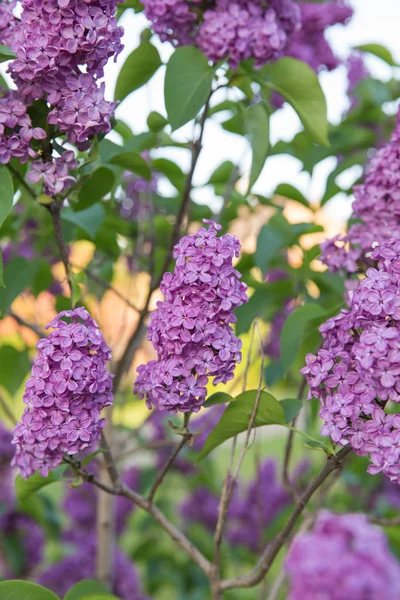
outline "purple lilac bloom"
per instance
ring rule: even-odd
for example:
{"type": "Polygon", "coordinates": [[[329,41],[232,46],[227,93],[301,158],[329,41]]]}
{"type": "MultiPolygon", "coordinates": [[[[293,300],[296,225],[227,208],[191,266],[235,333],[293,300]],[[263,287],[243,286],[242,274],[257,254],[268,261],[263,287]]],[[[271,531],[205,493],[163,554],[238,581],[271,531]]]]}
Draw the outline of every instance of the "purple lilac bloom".
{"type": "Polygon", "coordinates": [[[400,596],[400,566],[396,559],[391,555],[385,534],[377,527],[370,524],[365,514],[345,514],[339,515],[324,511],[319,514],[311,531],[299,533],[295,538],[286,557],[285,564],[290,586],[288,600],[314,600],[318,598],[329,598],[329,600],[358,600],[375,599],[390,600],[400,596]]]}
{"type": "Polygon", "coordinates": [[[231,324],[237,321],[232,310],[247,301],[246,285],[240,282],[241,275],[232,266],[232,259],[239,256],[240,244],[237,238],[229,234],[217,237],[220,226],[207,220],[209,228],[200,228],[197,233],[183,237],[175,247],[173,255],[176,260],[175,273],[165,273],[160,288],[165,295],[165,301],[157,303],[158,309],[151,314],[148,336],[157,352],[158,358],[138,367],[138,376],[133,391],[142,398],[146,397],[148,408],[154,407],[160,411],[177,412],[198,411],[205,400],[209,377],[213,378],[213,384],[225,383],[233,378],[236,363],[241,361],[241,342],[234,334],[231,324]]]}
{"type": "Polygon", "coordinates": [[[369,164],[362,184],[355,186],[354,191],[355,198],[352,219],[358,221],[351,225],[346,235],[337,237],[322,244],[322,260],[332,272],[339,271],[356,272],[358,260],[364,265],[371,265],[370,254],[375,246],[382,244],[391,238],[400,239],[400,113],[398,114],[396,127],[390,141],[376,152],[369,164]]]}
{"type": "Polygon", "coordinates": [[[88,138],[98,133],[108,132],[110,128],[109,120],[115,105],[104,100],[104,84],[97,81],[104,76],[104,67],[110,57],[116,57],[122,48],[121,42],[122,30],[118,25],[115,17],[116,7],[116,0],[88,0],[84,2],[77,0],[48,0],[45,4],[40,0],[22,0],[21,4],[22,10],[21,17],[14,31],[10,46],[17,56],[16,60],[10,63],[9,70],[21,94],[27,102],[44,97],[53,108],[48,117],[48,122],[54,125],[74,143],[83,148],[87,146],[88,138]]]}
{"type": "Polygon", "coordinates": [[[324,68],[331,70],[335,69],[340,63],[339,59],[335,56],[329,43],[325,37],[325,29],[336,24],[344,24],[352,15],[352,9],[346,5],[343,0],[324,2],[325,3],[305,2],[299,2],[301,17],[301,27],[289,38],[289,42],[285,50],[285,54],[303,61],[307,63],[313,70],[317,72],[324,68]]]}
{"type": "Polygon", "coordinates": [[[238,489],[238,494],[231,506],[229,516],[230,522],[227,537],[232,544],[240,544],[248,547],[250,551],[256,552],[263,547],[266,528],[271,524],[283,508],[290,503],[290,498],[277,478],[275,460],[268,460],[258,467],[254,480],[243,490],[238,489]]]}
{"type": "Polygon", "coordinates": [[[111,353],[96,322],[83,307],[59,313],[45,328],[54,328],[50,335],[37,342],[38,355],[33,364],[31,376],[27,382],[23,399],[27,406],[21,419],[15,429],[13,442],[16,446],[16,452],[12,464],[19,467],[22,476],[27,478],[37,470],[44,476],[62,462],[65,453],[73,455],[87,448],[99,438],[104,422],[100,417],[102,409],[113,402],[112,387],[112,375],[107,372],[107,363],[111,358],[111,353]],[[65,322],[64,318],[71,319],[70,323],[65,322]]]}
{"type": "MultiPolygon", "coordinates": [[[[38,583],[50,589],[62,598],[72,586],[84,579],[91,579],[95,578],[96,545],[96,537],[92,534],[82,538],[79,546],[74,553],[66,556],[58,562],[48,567],[39,577],[38,583]]],[[[112,592],[117,595],[120,600],[149,600],[142,593],[140,584],[137,573],[132,563],[129,559],[120,549],[116,547],[114,551],[113,579],[112,592]]]]}
{"type": "Polygon", "coordinates": [[[32,127],[31,119],[27,112],[28,107],[18,92],[12,91],[0,91],[0,163],[5,164],[9,163],[11,159],[16,158],[19,162],[23,163],[27,162],[30,158],[37,158],[37,152],[31,147],[31,140],[41,140],[46,137],[46,133],[42,128],[36,127],[32,127]]]}
{"type": "Polygon", "coordinates": [[[10,511],[0,515],[0,577],[10,578],[25,577],[29,575],[32,571],[42,560],[45,540],[44,535],[39,525],[30,517],[22,513],[15,511],[10,511]],[[21,547],[21,551],[18,556],[23,556],[23,563],[21,567],[21,571],[16,572],[16,567],[9,561],[7,553],[2,546],[2,537],[8,539],[15,538],[16,543],[21,547]]]}
{"type": "Polygon", "coordinates": [[[300,11],[294,0],[269,0],[268,5],[260,0],[243,0],[232,2],[228,0],[221,0],[201,2],[201,0],[144,0],[145,14],[152,23],[153,28],[163,41],[167,40],[177,45],[196,44],[211,61],[216,62],[227,57],[230,65],[235,69],[241,60],[254,58],[257,66],[261,66],[267,62],[282,55],[288,38],[300,25],[300,11]]]}
{"type": "MultiPolygon", "coordinates": [[[[152,212],[151,202],[149,202],[148,196],[152,196],[157,190],[158,178],[158,174],[152,169],[150,182],[130,172],[125,172],[122,179],[124,191],[124,196],[121,203],[120,215],[125,218],[135,220],[145,219],[151,216],[152,212]]],[[[148,162],[150,158],[150,152],[143,152],[142,157],[148,162]]]]}
{"type": "Polygon", "coordinates": [[[359,104],[360,100],[354,93],[357,88],[358,84],[369,76],[369,72],[366,67],[363,56],[355,53],[354,53],[347,59],[348,81],[348,87],[347,91],[348,95],[351,100],[351,104],[350,109],[354,108],[359,104]]]}
{"type": "Polygon", "coordinates": [[[205,487],[198,487],[193,492],[180,506],[180,512],[185,521],[201,523],[206,529],[212,532],[215,530],[218,518],[218,512],[219,500],[218,496],[205,487]]]}
{"type": "Polygon", "coordinates": [[[320,415],[324,422],[321,433],[330,436],[334,442],[343,445],[350,444],[358,455],[369,455],[371,463],[367,471],[372,474],[383,473],[393,481],[400,482],[400,416],[396,414],[386,414],[384,409],[388,402],[400,403],[400,354],[398,349],[400,344],[400,240],[390,240],[374,249],[371,257],[377,264],[377,268],[367,268],[366,276],[354,291],[349,293],[350,307],[320,326],[324,342],[316,356],[308,353],[302,372],[306,377],[310,387],[310,393],[321,401],[320,415]]]}
{"type": "Polygon", "coordinates": [[[64,191],[73,184],[77,180],[68,173],[77,168],[78,164],[73,151],[69,150],[64,152],[61,156],[51,161],[45,161],[41,159],[32,162],[31,169],[27,175],[27,180],[32,183],[37,183],[42,181],[44,193],[50,196],[57,194],[64,191]]]}
{"type": "Polygon", "coordinates": [[[13,13],[13,12],[17,5],[17,0],[3,0],[0,4],[0,43],[3,45],[9,46],[14,38],[14,34],[15,28],[18,22],[13,13]]]}
{"type": "MultiPolygon", "coordinates": [[[[266,460],[257,470],[255,478],[248,484],[240,484],[235,488],[228,513],[227,530],[227,539],[234,545],[243,545],[253,552],[258,551],[265,541],[265,531],[284,507],[290,503],[290,499],[277,478],[276,471],[276,463],[272,460],[266,460]]],[[[193,492],[181,505],[180,510],[185,521],[200,523],[211,532],[215,531],[218,515],[219,496],[204,487],[198,487],[193,492]]]]}

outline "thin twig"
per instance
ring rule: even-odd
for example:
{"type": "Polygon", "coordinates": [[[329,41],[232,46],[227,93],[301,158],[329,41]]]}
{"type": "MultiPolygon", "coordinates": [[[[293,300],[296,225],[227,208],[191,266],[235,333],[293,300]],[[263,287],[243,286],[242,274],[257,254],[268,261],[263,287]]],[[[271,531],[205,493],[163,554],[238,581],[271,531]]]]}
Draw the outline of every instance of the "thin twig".
{"type": "MultiPolygon", "coordinates": [[[[237,441],[236,435],[233,440],[229,464],[223,487],[218,509],[218,519],[214,537],[214,551],[213,570],[211,579],[213,599],[217,600],[222,597],[219,587],[220,569],[220,560],[221,548],[225,526],[231,500],[245,455],[250,445],[250,438],[258,408],[261,395],[263,379],[264,365],[264,358],[262,354],[259,384],[254,405],[250,418],[245,441],[234,472],[232,477],[233,462],[237,441]]],[[[251,364],[251,357],[256,327],[260,337],[260,334],[257,323],[255,320],[252,330],[249,352],[247,356],[247,360],[244,374],[243,391],[246,389],[248,372],[251,364]]],[[[262,348],[261,336],[260,338],[260,344],[262,348]]]]}
{"type": "Polygon", "coordinates": [[[56,241],[59,251],[61,259],[65,269],[66,275],[72,298],[73,290],[71,278],[71,272],[68,255],[68,250],[63,237],[61,222],[61,204],[54,202],[46,206],[50,212],[52,218],[56,241]]]}
{"type": "Polygon", "coordinates": [[[36,202],[37,199],[37,195],[34,190],[25,180],[19,172],[9,163],[8,163],[7,167],[14,177],[26,191],[36,202]]]}
{"type": "Polygon", "coordinates": [[[16,314],[11,310],[10,309],[8,313],[10,317],[12,317],[18,324],[18,325],[22,326],[30,330],[36,334],[39,338],[43,336],[43,332],[41,332],[39,328],[35,325],[26,321],[18,315],[16,314]]]}
{"type": "Polygon", "coordinates": [[[70,264],[75,268],[79,269],[79,270],[84,272],[87,276],[90,279],[96,283],[104,289],[111,291],[127,305],[128,307],[137,312],[140,312],[137,306],[135,305],[127,298],[120,292],[110,283],[106,281],[99,277],[89,269],[86,267],[81,267],[74,264],[70,264]]]}
{"type": "Polygon", "coordinates": [[[189,432],[183,434],[182,439],[180,443],[173,452],[165,465],[158,475],[149,493],[147,499],[151,506],[154,500],[155,495],[158,489],[161,485],[165,477],[174,464],[176,459],[181,451],[188,442],[192,438],[192,434],[189,432]]]}
{"type": "Polygon", "coordinates": [[[91,474],[81,467],[80,463],[72,457],[65,457],[64,461],[71,465],[77,474],[79,474],[84,480],[96,486],[106,492],[113,495],[126,497],[153,517],[169,535],[192,559],[208,577],[211,570],[211,564],[189,539],[172,523],[168,519],[154,504],[150,504],[148,500],[122,483],[117,486],[113,486],[102,483],[91,474]]]}
{"type": "MultiPolygon", "coordinates": [[[[294,432],[291,428],[289,431],[285,448],[285,451],[282,476],[284,488],[297,500],[297,491],[292,485],[289,474],[290,463],[293,447],[294,432]]],[[[297,398],[301,401],[306,387],[306,379],[307,378],[303,377],[298,392],[297,398]]],[[[298,416],[298,414],[293,421],[293,425],[295,428],[298,416]]]]}
{"type": "Polygon", "coordinates": [[[400,516],[398,517],[384,519],[373,516],[368,516],[368,520],[372,523],[383,527],[390,527],[399,526],[400,524],[400,516]]]}
{"type": "Polygon", "coordinates": [[[276,557],[282,547],[286,542],[291,534],[296,524],[298,519],[304,510],[308,502],[315,492],[332,472],[340,467],[343,460],[352,450],[350,446],[345,446],[335,455],[329,456],[325,465],[321,472],[311,483],[299,499],[288,521],[281,531],[276,537],[265,549],[254,569],[246,576],[225,580],[220,583],[220,590],[224,590],[240,588],[250,588],[259,584],[268,572],[276,557]]]}
{"type": "Polygon", "coordinates": [[[117,463],[122,460],[137,453],[142,452],[158,450],[165,448],[171,448],[171,440],[158,440],[141,446],[137,446],[133,448],[128,449],[115,456],[114,459],[117,463]]]}
{"type": "Polygon", "coordinates": [[[283,566],[279,572],[279,573],[272,586],[269,594],[267,600],[278,600],[281,590],[286,580],[286,573],[283,566]]]}
{"type": "Polygon", "coordinates": [[[191,192],[193,185],[193,177],[201,150],[206,120],[208,115],[209,105],[212,93],[211,91],[204,108],[200,124],[200,132],[198,140],[193,143],[191,165],[186,181],[178,214],[176,218],[172,233],[169,247],[162,267],[157,277],[154,277],[151,283],[142,309],[139,314],[139,320],[136,327],[129,340],[121,357],[116,365],[114,383],[114,391],[118,390],[125,372],[128,370],[137,349],[145,333],[145,325],[149,307],[153,294],[159,287],[165,272],[170,264],[173,253],[174,246],[178,240],[182,223],[186,215],[189,205],[191,192]]]}
{"type": "Polygon", "coordinates": [[[9,420],[12,425],[15,426],[18,422],[17,418],[15,416],[4,399],[0,393],[0,405],[5,415],[9,420]]]}

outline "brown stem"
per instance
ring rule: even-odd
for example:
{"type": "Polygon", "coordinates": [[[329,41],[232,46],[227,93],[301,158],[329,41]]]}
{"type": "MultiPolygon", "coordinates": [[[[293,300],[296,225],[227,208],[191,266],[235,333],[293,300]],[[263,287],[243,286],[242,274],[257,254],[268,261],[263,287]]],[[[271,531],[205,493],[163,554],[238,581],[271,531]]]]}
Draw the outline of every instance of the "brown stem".
{"type": "Polygon", "coordinates": [[[180,443],[173,452],[165,465],[161,471],[158,475],[151,489],[147,498],[148,502],[152,505],[155,495],[158,489],[161,485],[165,477],[174,464],[177,457],[183,448],[188,442],[192,438],[192,434],[188,432],[183,435],[180,443]]]}
{"type": "MultiPolygon", "coordinates": [[[[113,577],[112,561],[114,552],[115,538],[115,497],[99,488],[97,498],[96,532],[97,536],[96,559],[96,576],[99,581],[109,589],[111,589],[113,577]]],[[[111,442],[112,430],[111,411],[111,407],[106,408],[106,421],[105,432],[102,433],[102,444],[103,453],[99,468],[99,481],[108,486],[113,485],[119,485],[119,480],[118,473],[111,458],[111,451],[108,440],[111,442]],[[105,433],[108,437],[107,441],[105,433]]]]}
{"type": "Polygon", "coordinates": [[[371,523],[384,527],[388,527],[399,526],[400,524],[400,517],[396,517],[389,519],[384,519],[372,516],[369,516],[368,519],[371,523]]]}
{"type": "Polygon", "coordinates": [[[137,312],[140,310],[127,298],[113,286],[113,285],[99,277],[95,274],[89,269],[84,267],[80,267],[76,265],[72,265],[76,268],[82,271],[84,271],[88,278],[96,283],[104,289],[111,291],[127,305],[128,307],[137,312]]]}
{"type": "Polygon", "coordinates": [[[26,321],[16,314],[11,310],[10,309],[8,313],[10,317],[11,317],[21,326],[26,328],[34,332],[39,338],[43,336],[43,332],[37,327],[33,324],[26,321]]]}
{"type": "MultiPolygon", "coordinates": [[[[283,484],[286,490],[296,499],[297,497],[297,491],[294,489],[290,480],[289,472],[291,455],[292,455],[294,434],[294,430],[289,430],[289,431],[285,448],[285,453],[284,457],[282,479],[283,477],[283,484]]],[[[306,380],[304,376],[299,388],[297,398],[301,400],[305,390],[306,386],[306,380]]],[[[293,426],[296,427],[297,415],[293,421],[293,426]]]]}
{"type": "MultiPolygon", "coordinates": [[[[213,597],[217,600],[222,597],[219,589],[220,575],[220,562],[221,548],[225,526],[230,504],[235,487],[245,455],[250,445],[250,438],[257,412],[261,395],[264,369],[264,358],[262,354],[259,383],[257,393],[252,412],[250,417],[245,441],[234,472],[231,477],[233,463],[237,440],[236,436],[233,441],[228,469],[225,478],[222,492],[218,509],[218,518],[214,538],[214,552],[213,569],[211,579],[213,597]]],[[[246,389],[248,372],[251,364],[251,356],[256,327],[260,336],[257,321],[255,322],[252,329],[249,352],[247,358],[244,376],[243,391],[246,389]]],[[[262,341],[260,337],[260,344],[262,349],[262,341]]]]}
{"type": "Polygon", "coordinates": [[[136,492],[135,492],[122,483],[117,486],[108,485],[102,482],[89,473],[72,457],[66,456],[63,460],[71,465],[77,474],[78,474],[86,481],[94,485],[112,495],[126,497],[153,517],[159,524],[178,545],[181,549],[185,551],[206,575],[209,576],[211,569],[211,564],[191,541],[172,523],[168,519],[154,504],[150,504],[148,500],[136,492]]]}
{"type": "Polygon", "coordinates": [[[20,184],[25,190],[35,201],[37,200],[37,196],[33,188],[29,185],[18,171],[19,170],[15,169],[10,163],[7,166],[9,170],[12,174],[13,176],[20,184]]]}
{"type": "Polygon", "coordinates": [[[257,564],[251,572],[245,576],[222,581],[220,585],[221,590],[225,590],[237,588],[250,588],[259,584],[268,572],[276,557],[282,547],[286,542],[291,534],[296,524],[298,519],[304,510],[308,502],[315,492],[332,472],[340,467],[343,460],[352,450],[350,446],[345,446],[334,456],[329,456],[325,465],[321,472],[311,483],[299,499],[288,521],[281,531],[271,543],[266,547],[257,564]]]}
{"type": "Polygon", "coordinates": [[[62,205],[58,203],[54,202],[45,206],[49,207],[48,208],[52,217],[53,224],[55,235],[57,245],[59,250],[60,256],[64,266],[68,283],[70,290],[72,299],[72,289],[71,274],[67,247],[64,241],[62,230],[61,221],[61,209],[62,205]]]}

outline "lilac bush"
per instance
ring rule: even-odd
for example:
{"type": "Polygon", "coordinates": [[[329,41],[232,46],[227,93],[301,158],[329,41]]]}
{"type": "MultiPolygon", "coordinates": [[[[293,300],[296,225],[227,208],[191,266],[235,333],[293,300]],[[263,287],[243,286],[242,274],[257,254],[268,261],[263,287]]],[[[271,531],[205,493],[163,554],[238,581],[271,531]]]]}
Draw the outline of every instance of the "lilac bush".
{"type": "Polygon", "coordinates": [[[16,453],[12,464],[18,467],[24,477],[28,477],[37,470],[45,476],[62,462],[64,454],[75,454],[89,447],[99,438],[104,422],[100,417],[101,410],[112,403],[112,376],[107,371],[107,363],[111,358],[111,353],[96,322],[83,307],[59,313],[46,327],[54,329],[47,338],[42,339],[37,343],[38,355],[33,364],[31,377],[27,380],[24,401],[27,406],[19,424],[15,428],[13,442],[16,446],[16,453]],[[64,318],[71,319],[70,323],[65,322],[64,318]]]}
{"type": "Polygon", "coordinates": [[[398,563],[390,553],[387,540],[383,532],[375,526],[371,525],[364,514],[345,514],[339,515],[324,511],[319,514],[311,531],[299,533],[292,543],[285,561],[285,568],[289,578],[289,591],[288,600],[313,600],[317,598],[329,598],[329,600],[364,600],[368,598],[381,598],[387,600],[397,597],[400,592],[400,568],[398,563]]]}
{"type": "Polygon", "coordinates": [[[240,282],[240,275],[232,265],[232,259],[239,256],[240,244],[236,237],[227,233],[218,239],[217,234],[222,227],[212,222],[208,222],[208,229],[202,228],[195,234],[183,237],[174,249],[173,255],[176,260],[175,273],[165,273],[160,288],[165,296],[165,302],[158,302],[158,309],[151,315],[148,336],[157,352],[159,358],[139,367],[134,390],[140,397],[146,397],[148,407],[175,412],[198,411],[206,398],[208,378],[212,377],[214,384],[231,380],[236,363],[241,361],[241,342],[234,334],[231,324],[236,321],[233,309],[247,301],[246,285],[240,282]]]}

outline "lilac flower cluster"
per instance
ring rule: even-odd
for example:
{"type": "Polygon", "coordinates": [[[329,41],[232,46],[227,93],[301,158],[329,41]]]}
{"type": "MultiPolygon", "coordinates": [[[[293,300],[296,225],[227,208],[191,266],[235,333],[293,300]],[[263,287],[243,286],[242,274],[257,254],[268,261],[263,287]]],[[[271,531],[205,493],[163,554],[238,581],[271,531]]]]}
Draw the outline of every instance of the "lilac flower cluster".
{"type": "Polygon", "coordinates": [[[400,565],[390,553],[386,537],[380,529],[369,523],[366,516],[362,514],[348,514],[338,515],[324,511],[318,517],[311,531],[298,534],[291,545],[284,565],[289,576],[290,586],[288,600],[313,600],[317,598],[329,598],[329,600],[341,600],[350,599],[354,600],[377,599],[390,600],[400,596],[400,565]]]}
{"type": "MultiPolygon", "coordinates": [[[[258,468],[254,480],[247,484],[241,484],[235,488],[228,513],[227,530],[227,538],[233,545],[241,545],[247,548],[252,552],[258,551],[264,542],[266,528],[272,523],[282,509],[290,502],[290,498],[278,480],[276,472],[276,463],[272,460],[267,460],[258,468]]],[[[200,486],[182,503],[180,510],[185,521],[201,523],[207,529],[213,533],[217,522],[218,514],[219,497],[207,488],[200,486]]]]}
{"type": "Polygon", "coordinates": [[[233,2],[229,0],[208,0],[204,2],[197,0],[144,0],[145,14],[152,23],[153,28],[163,41],[169,40],[176,45],[196,44],[213,63],[227,57],[231,67],[236,69],[240,61],[251,58],[255,59],[255,65],[259,66],[285,55],[294,57],[306,62],[316,71],[325,68],[331,70],[337,67],[340,61],[334,54],[325,36],[325,32],[328,27],[340,23],[345,23],[352,14],[352,10],[342,0],[322,3],[304,2],[295,2],[291,0],[237,0],[233,2]]]}
{"type": "Polygon", "coordinates": [[[163,41],[168,40],[179,45],[196,44],[210,60],[215,62],[228,57],[229,63],[233,68],[237,67],[240,61],[254,57],[258,66],[282,56],[288,38],[300,25],[300,9],[293,0],[271,0],[267,3],[260,0],[243,0],[239,1],[221,0],[202,2],[198,0],[144,0],[145,14],[152,23],[154,29],[160,36],[163,41]]]}
{"type": "Polygon", "coordinates": [[[372,257],[377,263],[379,269],[369,268],[364,279],[350,295],[350,307],[326,322],[320,329],[324,339],[323,346],[316,356],[309,354],[306,360],[307,366],[302,369],[310,386],[310,393],[321,400],[320,416],[325,421],[321,433],[332,437],[333,441],[342,445],[350,444],[357,454],[370,456],[371,464],[367,471],[372,474],[382,472],[393,481],[400,482],[400,417],[396,414],[386,414],[384,409],[388,402],[400,403],[400,389],[399,385],[400,363],[399,345],[400,341],[400,240],[390,240],[373,250],[372,257]]]}
{"type": "Polygon", "coordinates": [[[4,564],[4,573],[1,573],[0,567],[0,576],[7,578],[23,577],[29,575],[32,571],[43,559],[45,538],[40,526],[30,517],[20,512],[9,511],[0,515],[0,564],[4,564]],[[2,546],[2,539],[15,539],[15,542],[19,557],[22,557],[22,563],[19,569],[11,561],[7,560],[7,555],[2,546]]]}
{"type": "Polygon", "coordinates": [[[44,193],[50,196],[57,194],[64,191],[77,180],[69,174],[79,166],[73,151],[69,150],[64,152],[60,157],[56,158],[52,161],[45,161],[41,159],[37,160],[32,163],[31,168],[27,175],[27,180],[33,183],[37,183],[42,181],[44,193]]]}
{"type": "Polygon", "coordinates": [[[45,4],[40,0],[21,0],[22,12],[10,45],[18,58],[10,64],[9,70],[18,88],[20,94],[29,102],[44,97],[53,108],[48,117],[48,122],[67,135],[68,140],[84,148],[90,136],[111,130],[109,120],[115,105],[104,100],[104,84],[98,85],[98,79],[102,77],[105,64],[112,55],[116,56],[121,50],[122,29],[118,27],[115,16],[116,0],[87,0],[83,2],[76,0],[48,0],[45,4]]]}
{"type": "Polygon", "coordinates": [[[371,265],[370,254],[375,246],[383,243],[391,238],[400,239],[400,113],[397,118],[397,124],[390,141],[386,145],[379,149],[369,163],[363,184],[354,187],[355,200],[353,204],[353,212],[352,219],[357,221],[350,226],[346,236],[338,236],[322,244],[322,254],[321,259],[332,272],[341,271],[352,273],[356,272],[358,261],[363,265],[371,265]]]}
{"type": "Polygon", "coordinates": [[[148,336],[157,352],[158,359],[138,367],[138,375],[134,389],[135,393],[146,398],[148,407],[174,412],[198,411],[206,396],[208,379],[212,376],[214,385],[232,379],[236,363],[241,360],[241,342],[234,334],[231,324],[237,321],[232,310],[247,301],[246,285],[240,282],[240,274],[232,267],[232,258],[239,256],[240,244],[237,238],[229,234],[217,237],[220,226],[208,220],[209,228],[200,228],[196,234],[183,237],[174,249],[173,255],[176,260],[175,273],[165,273],[160,288],[165,295],[165,302],[158,302],[158,309],[151,314],[148,336]]]}
{"type": "Polygon", "coordinates": [[[352,9],[346,5],[343,0],[324,2],[325,3],[305,2],[299,2],[301,14],[301,27],[289,38],[289,42],[285,50],[285,54],[303,61],[307,63],[311,68],[317,72],[324,68],[331,70],[335,69],[340,63],[339,59],[335,56],[331,47],[325,36],[325,29],[336,24],[344,24],[352,15],[352,9]]]}
{"type": "Polygon", "coordinates": [[[347,91],[348,95],[351,100],[350,110],[354,108],[358,105],[360,100],[354,93],[361,81],[369,77],[369,72],[365,65],[363,57],[359,54],[353,53],[347,60],[348,82],[348,87],[347,91]]]}
{"type": "Polygon", "coordinates": [[[16,158],[19,162],[24,163],[30,159],[37,157],[37,152],[31,147],[31,140],[41,140],[46,137],[46,133],[42,128],[36,127],[32,127],[31,119],[27,112],[27,107],[20,95],[14,91],[0,91],[0,163],[7,164],[11,159],[16,158]]]}
{"type": "MultiPolygon", "coordinates": [[[[74,550],[73,554],[68,554],[64,558],[50,566],[39,576],[38,583],[50,589],[63,598],[68,590],[81,580],[95,578],[96,546],[97,548],[96,536],[92,534],[81,538],[80,543],[74,550]]],[[[113,557],[113,567],[112,571],[113,577],[112,592],[121,600],[149,600],[142,593],[137,572],[129,558],[117,547],[115,547],[113,557]]]]}
{"type": "MultiPolygon", "coordinates": [[[[157,190],[158,179],[158,175],[153,169],[150,182],[129,172],[124,173],[122,181],[124,193],[121,203],[120,213],[122,217],[133,220],[144,219],[148,218],[152,213],[152,209],[151,202],[148,201],[148,196],[152,196],[157,190]]],[[[150,152],[143,152],[142,156],[147,162],[150,157],[150,152]]]]}
{"type": "Polygon", "coordinates": [[[38,341],[37,346],[39,353],[33,364],[31,377],[27,380],[24,401],[27,405],[20,423],[15,427],[13,443],[17,445],[13,465],[18,466],[23,477],[28,477],[37,470],[44,476],[60,464],[65,453],[73,455],[88,447],[99,438],[104,422],[100,417],[101,410],[112,403],[112,375],[106,371],[107,362],[111,357],[111,353],[96,323],[84,308],[60,312],[46,327],[55,329],[48,337],[38,341]],[[70,323],[65,322],[64,318],[71,319],[70,323]]]}
{"type": "Polygon", "coordinates": [[[14,16],[13,12],[17,5],[17,0],[3,0],[0,4],[0,36],[1,44],[8,46],[10,45],[13,39],[14,35],[14,30],[16,26],[17,22],[14,16]]]}

